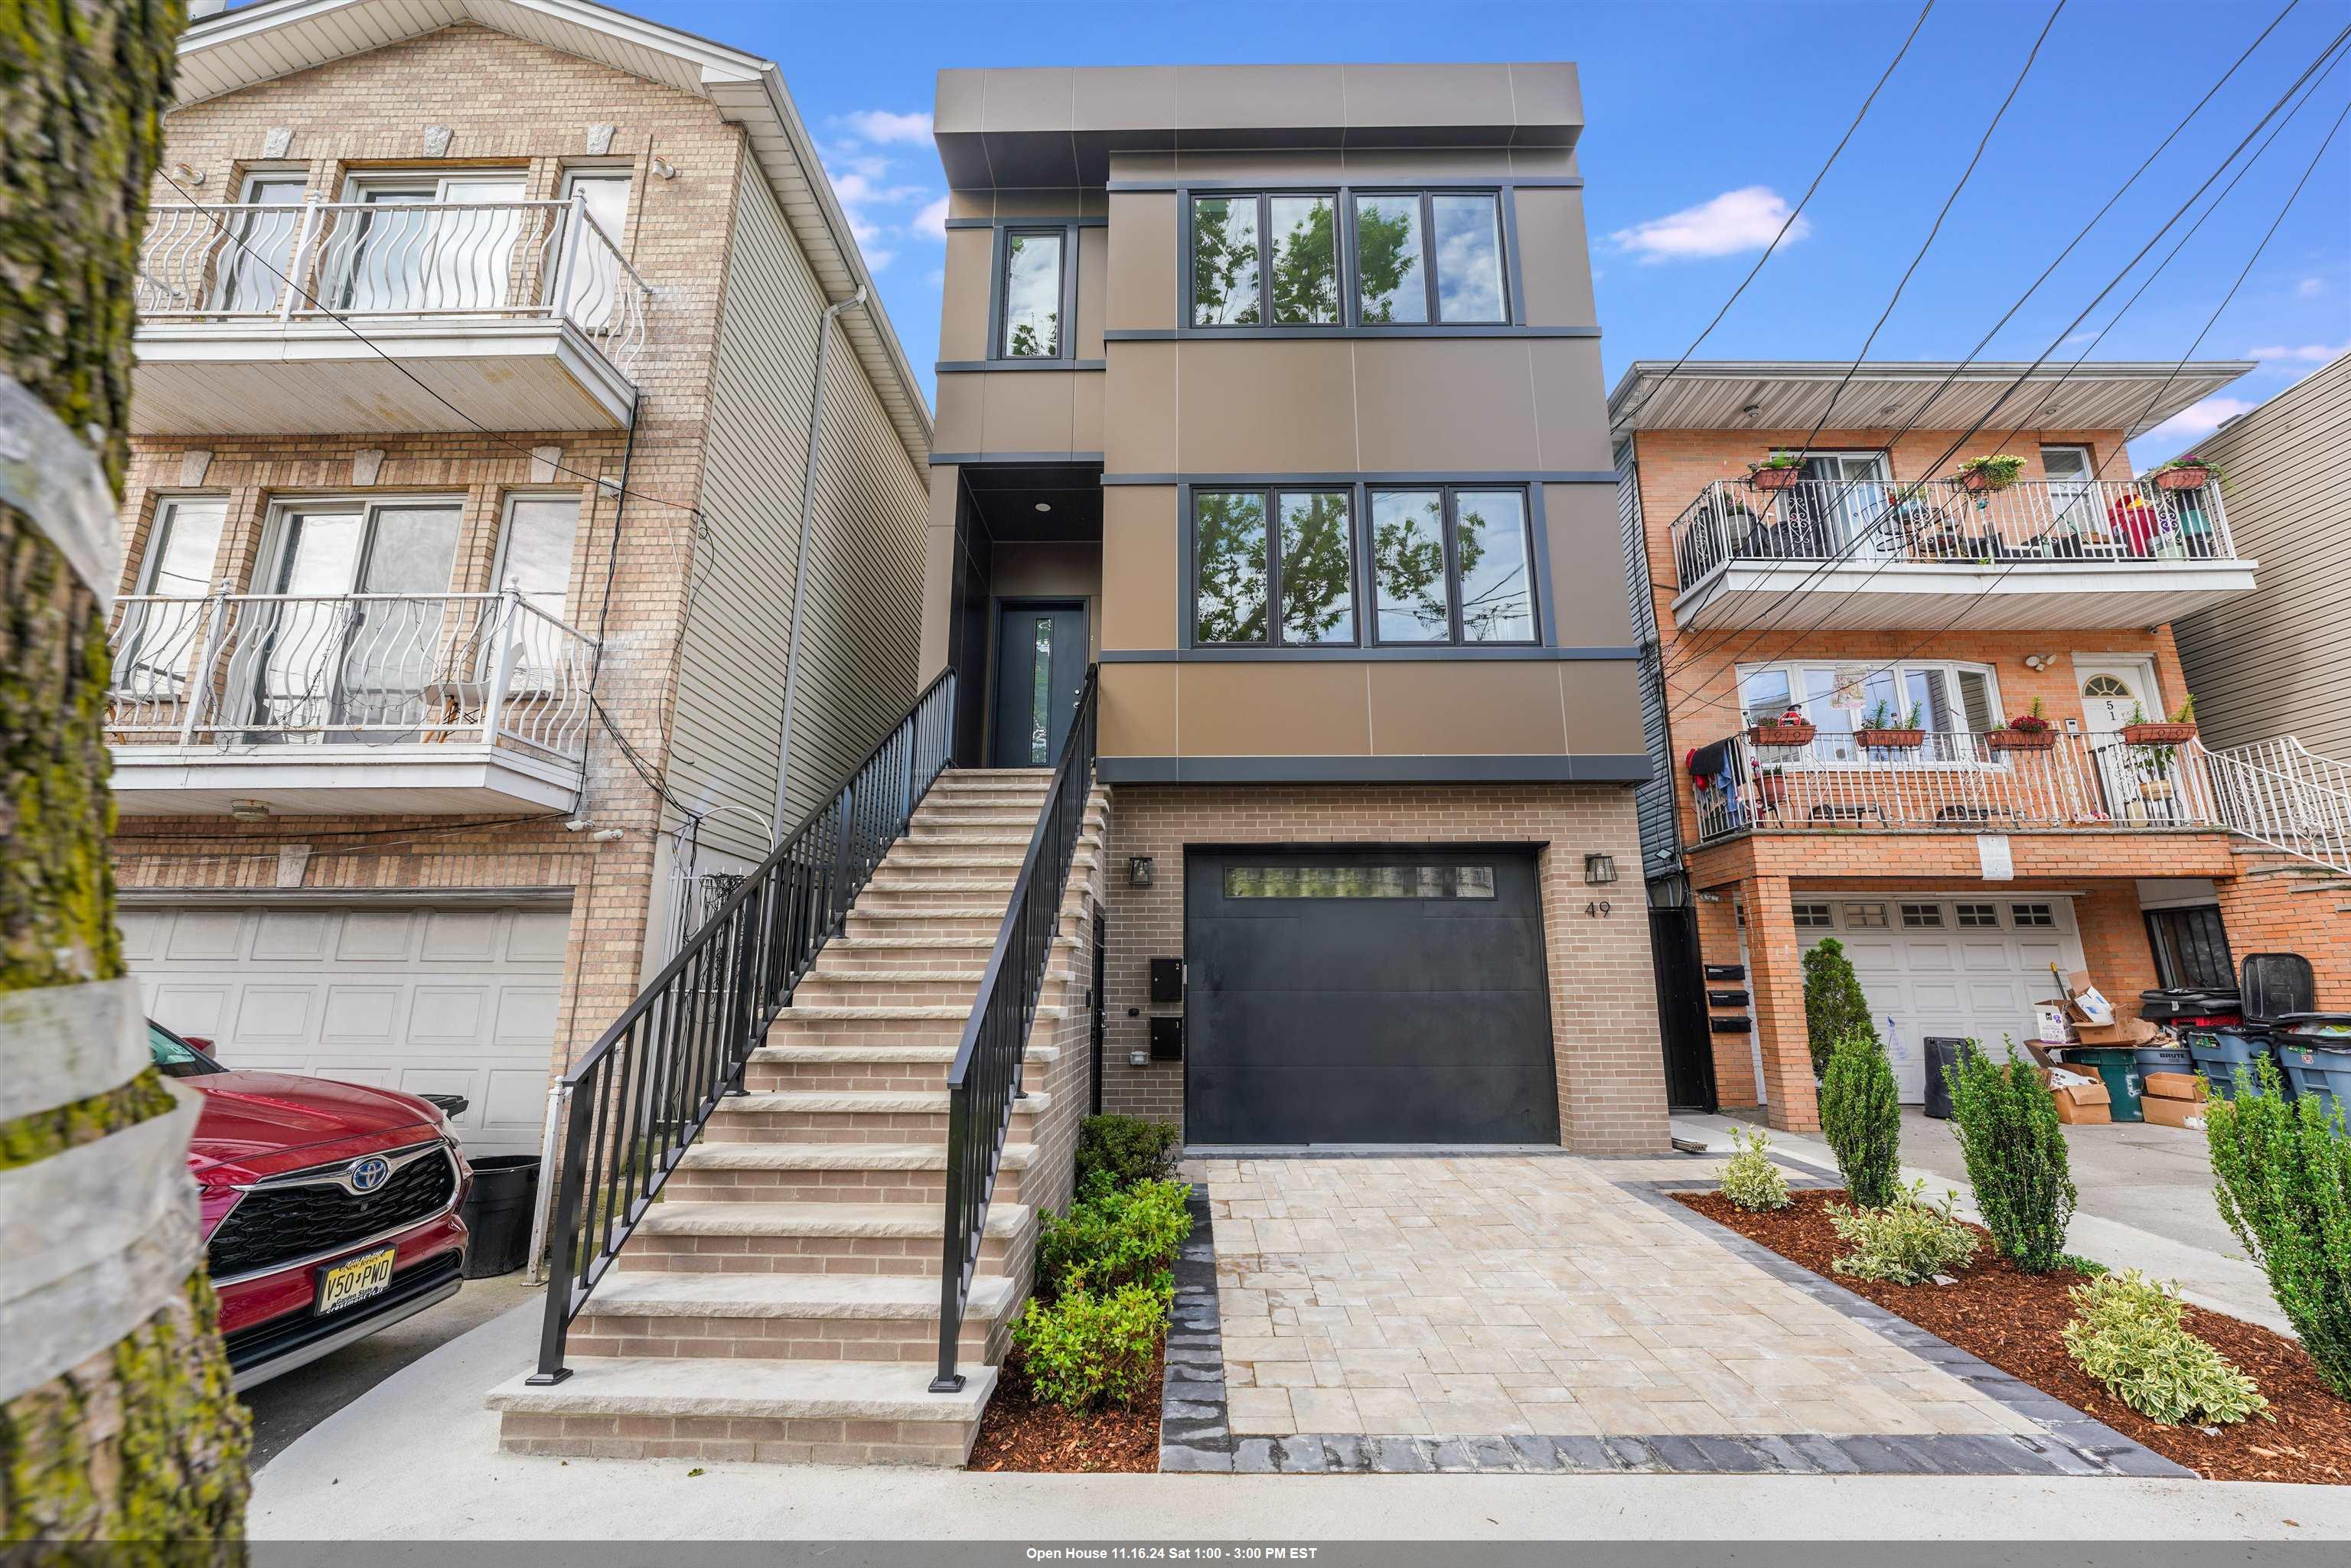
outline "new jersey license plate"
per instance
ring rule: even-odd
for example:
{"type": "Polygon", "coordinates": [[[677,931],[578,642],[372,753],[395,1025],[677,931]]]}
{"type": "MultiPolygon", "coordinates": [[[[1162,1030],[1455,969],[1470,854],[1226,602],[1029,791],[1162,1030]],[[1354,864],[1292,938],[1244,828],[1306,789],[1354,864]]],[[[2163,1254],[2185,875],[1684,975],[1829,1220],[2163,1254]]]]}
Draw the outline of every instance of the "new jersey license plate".
{"type": "Polygon", "coordinates": [[[396,1249],[387,1247],[323,1268],[319,1277],[316,1312],[322,1316],[380,1294],[389,1287],[393,1272],[396,1249]]]}

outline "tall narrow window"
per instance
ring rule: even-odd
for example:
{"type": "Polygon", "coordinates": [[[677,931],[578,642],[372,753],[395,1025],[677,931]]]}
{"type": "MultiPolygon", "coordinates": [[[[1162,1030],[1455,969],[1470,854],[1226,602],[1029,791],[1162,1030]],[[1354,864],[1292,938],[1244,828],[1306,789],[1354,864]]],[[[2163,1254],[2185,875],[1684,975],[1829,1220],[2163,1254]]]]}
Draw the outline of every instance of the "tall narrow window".
{"type": "Polygon", "coordinates": [[[564,619],[580,503],[576,497],[517,497],[509,501],[503,539],[497,586],[500,591],[515,591],[546,615],[559,622],[564,619]]]}
{"type": "Polygon", "coordinates": [[[1451,602],[1444,542],[1442,491],[1374,491],[1371,498],[1372,557],[1377,598],[1375,631],[1381,643],[1441,643],[1448,640],[1451,602]]]}
{"type": "Polygon", "coordinates": [[[1011,232],[1007,235],[1000,357],[1012,359],[1060,357],[1063,264],[1063,234],[1058,230],[1047,232],[1011,232]]]}
{"type": "Polygon", "coordinates": [[[1447,323],[1489,323],[1508,320],[1504,301],[1500,232],[1497,199],[1489,194],[1437,194],[1431,198],[1434,228],[1438,319],[1447,323]]]}
{"type": "Polygon", "coordinates": [[[274,309],[279,302],[301,224],[307,176],[301,173],[256,173],[247,178],[243,208],[236,220],[235,254],[224,257],[220,271],[218,308],[225,312],[261,312],[274,309]]]}
{"type": "Polygon", "coordinates": [[[1195,498],[1195,637],[1202,643],[1264,643],[1267,640],[1269,570],[1266,501],[1262,492],[1203,491],[1195,498]]]}
{"type": "Polygon", "coordinates": [[[1269,198],[1271,263],[1271,318],[1276,325],[1332,324],[1341,319],[1334,201],[1330,195],[1276,196],[1269,198]]]}
{"type": "Polygon", "coordinates": [[[1419,197],[1411,193],[1356,196],[1354,218],[1359,320],[1367,325],[1425,323],[1429,319],[1419,197]]]}
{"type": "Polygon", "coordinates": [[[1524,491],[1476,491],[1456,492],[1457,546],[1461,592],[1463,641],[1469,643],[1523,643],[1534,640],[1533,603],[1524,491]]]}
{"type": "Polygon", "coordinates": [[[1050,676],[1053,649],[1053,622],[1050,616],[1040,616],[1034,621],[1029,758],[1031,766],[1049,766],[1052,760],[1050,750],[1052,713],[1050,676]]]}
{"type": "Polygon", "coordinates": [[[211,590],[225,519],[226,498],[215,497],[171,497],[160,503],[137,581],[141,593],[189,603],[125,602],[115,642],[112,688],[118,697],[175,700],[183,695],[194,654],[203,643],[206,604],[199,602],[211,590]]]}
{"type": "Polygon", "coordinates": [[[1356,639],[1353,606],[1352,528],[1348,497],[1343,492],[1279,492],[1280,525],[1278,559],[1280,640],[1287,644],[1353,643],[1356,639]]]}
{"type": "Polygon", "coordinates": [[[210,591],[225,519],[226,498],[216,497],[173,497],[160,503],[143,562],[139,591],[164,597],[201,597],[210,591]]]}
{"type": "Polygon", "coordinates": [[[561,293],[569,318],[593,331],[614,323],[623,273],[621,252],[632,183],[625,171],[575,172],[566,180],[565,195],[582,205],[591,225],[569,249],[568,273],[561,293]]]}
{"type": "Polygon", "coordinates": [[[1192,321],[1195,326],[1252,326],[1261,324],[1258,198],[1254,195],[1196,197],[1192,205],[1193,246],[1192,321]]]}

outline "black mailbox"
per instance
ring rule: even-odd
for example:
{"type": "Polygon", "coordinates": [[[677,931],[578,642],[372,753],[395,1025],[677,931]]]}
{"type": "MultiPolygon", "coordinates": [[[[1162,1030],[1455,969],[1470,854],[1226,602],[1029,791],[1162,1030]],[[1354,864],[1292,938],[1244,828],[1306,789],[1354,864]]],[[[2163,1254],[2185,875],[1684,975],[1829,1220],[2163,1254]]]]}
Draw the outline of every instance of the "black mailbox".
{"type": "Polygon", "coordinates": [[[1732,982],[1745,980],[1747,972],[1743,965],[1730,964],[1727,965],[1707,965],[1703,967],[1703,978],[1708,982],[1732,982]]]}
{"type": "Polygon", "coordinates": [[[1750,1018],[1740,1016],[1736,1017],[1716,1017],[1709,1019],[1710,1032],[1718,1034],[1747,1034],[1752,1032],[1752,1023],[1750,1018]]]}
{"type": "Polygon", "coordinates": [[[1171,1004],[1183,1001],[1184,968],[1183,959],[1175,957],[1155,957],[1149,960],[1149,1000],[1155,1004],[1171,1004]]]}
{"type": "Polygon", "coordinates": [[[1746,1007],[1750,1000],[1750,993],[1744,989],[1723,989],[1708,991],[1708,1002],[1710,1007],[1721,1008],[1746,1007]]]}
{"type": "Polygon", "coordinates": [[[1153,1017],[1149,1021],[1150,1058],[1155,1061],[1179,1061],[1183,1057],[1184,1019],[1179,1015],[1153,1017]]]}

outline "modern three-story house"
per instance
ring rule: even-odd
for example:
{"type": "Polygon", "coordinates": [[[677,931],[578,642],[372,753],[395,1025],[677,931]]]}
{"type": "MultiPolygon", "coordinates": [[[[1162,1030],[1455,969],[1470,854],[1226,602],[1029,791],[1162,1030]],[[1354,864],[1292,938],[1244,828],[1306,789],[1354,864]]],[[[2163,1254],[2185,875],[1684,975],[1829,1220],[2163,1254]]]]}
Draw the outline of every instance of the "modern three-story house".
{"type": "Polygon", "coordinates": [[[959,674],[966,762],[1029,768],[1052,759],[1090,665],[1099,666],[1099,779],[1108,790],[1102,1107],[1180,1121],[1192,1145],[1510,1143],[1614,1153],[1663,1147],[1666,1129],[1631,786],[1646,776],[1575,146],[1583,118],[1573,65],[1514,64],[946,70],[939,77],[935,134],[951,186],[922,664],[959,674]]]}
{"type": "Polygon", "coordinates": [[[2256,760],[2175,723],[2190,697],[2170,623],[2245,600],[2262,570],[2232,529],[2223,485],[2194,473],[2133,475],[2125,444],[2252,368],[2244,362],[2057,364],[1635,363],[1611,394],[1627,553],[1647,659],[1643,696],[1656,777],[1641,790],[1672,1099],[1677,1107],[1767,1107],[1773,1126],[1816,1126],[1801,955],[1834,936],[1854,961],[1907,1101],[1924,1097],[1929,1041],[2032,1037],[2038,1003],[2081,968],[2131,1013],[2144,988],[2232,983],[2232,955],[2298,946],[2339,994],[2342,963],[2294,919],[2317,905],[2301,884],[2327,874],[2303,836],[2252,838],[2276,811],[2256,760]],[[1988,455],[2016,459],[1985,475],[1968,465],[1988,455]]]}
{"type": "Polygon", "coordinates": [[[597,1039],[729,874],[755,863],[893,720],[914,690],[929,413],[877,300],[826,317],[872,281],[775,66],[750,55],[577,0],[515,6],[463,0],[271,0],[196,20],[185,34],[141,262],[133,429],[109,727],[125,942],[155,1017],[212,1043],[223,1061],[465,1097],[459,1124],[475,1153],[538,1149],[549,1079],[597,1039]]]}

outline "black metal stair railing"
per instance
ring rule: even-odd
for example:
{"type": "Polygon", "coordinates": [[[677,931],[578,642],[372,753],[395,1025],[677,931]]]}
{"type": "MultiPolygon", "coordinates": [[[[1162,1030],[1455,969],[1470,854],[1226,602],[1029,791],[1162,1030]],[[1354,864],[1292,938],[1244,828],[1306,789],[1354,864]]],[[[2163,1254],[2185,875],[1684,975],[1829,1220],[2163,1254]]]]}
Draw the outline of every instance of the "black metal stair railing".
{"type": "Polygon", "coordinates": [[[829,939],[841,931],[852,904],[953,755],[956,682],[952,669],[939,674],[831,796],[731,893],[560,1082],[566,1100],[558,1191],[550,1222],[550,1277],[535,1385],[563,1380],[568,1329],[726,1093],[738,1089],[750,1055],[829,939]]]}
{"type": "Polygon", "coordinates": [[[961,1326],[983,1240],[985,1223],[1016,1104],[1022,1096],[1021,1065],[1061,917],[1061,905],[1093,784],[1098,671],[1090,667],[1048,791],[948,1076],[948,1111],[939,1357],[933,1392],[955,1392],[965,1383],[956,1367],[961,1326]]]}

